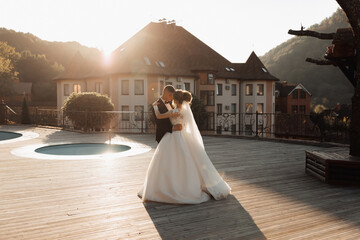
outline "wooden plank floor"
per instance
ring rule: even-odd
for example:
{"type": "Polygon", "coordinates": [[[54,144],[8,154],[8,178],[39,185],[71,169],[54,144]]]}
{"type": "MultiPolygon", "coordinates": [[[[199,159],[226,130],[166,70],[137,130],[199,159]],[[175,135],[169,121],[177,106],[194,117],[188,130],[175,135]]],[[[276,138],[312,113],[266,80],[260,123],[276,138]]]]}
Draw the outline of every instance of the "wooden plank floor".
{"type": "MultiPolygon", "coordinates": [[[[220,201],[213,200],[199,205],[173,205],[154,203],[143,204],[137,196],[137,192],[143,182],[146,169],[154,150],[143,154],[115,159],[64,160],[36,159],[16,156],[10,153],[14,149],[32,144],[71,141],[77,142],[83,140],[97,142],[105,142],[108,136],[104,134],[85,134],[42,128],[27,128],[20,126],[0,126],[0,130],[25,130],[37,132],[40,136],[35,139],[7,144],[0,144],[0,240],[19,239],[142,239],[360,239],[360,188],[352,187],[329,186],[305,174],[304,170],[305,158],[305,150],[322,150],[318,147],[252,140],[211,137],[204,137],[205,147],[214,164],[232,188],[232,194],[228,199],[220,201]]],[[[156,147],[153,135],[122,135],[116,137],[129,141],[137,142],[156,147]]]]}

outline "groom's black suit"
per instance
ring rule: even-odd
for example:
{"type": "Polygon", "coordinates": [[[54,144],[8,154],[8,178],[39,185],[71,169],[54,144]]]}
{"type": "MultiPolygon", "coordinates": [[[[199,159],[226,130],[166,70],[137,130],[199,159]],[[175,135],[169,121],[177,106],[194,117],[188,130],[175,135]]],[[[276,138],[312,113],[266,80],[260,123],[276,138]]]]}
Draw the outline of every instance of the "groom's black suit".
{"type": "MultiPolygon", "coordinates": [[[[156,141],[159,143],[162,138],[167,132],[172,133],[172,125],[169,118],[161,119],[157,119],[155,113],[154,108],[153,110],[154,116],[156,120],[156,141]]],[[[161,114],[164,113],[168,112],[168,110],[165,104],[161,98],[157,100],[155,104],[158,106],[158,109],[161,114]]],[[[170,104],[170,105],[172,108],[174,107],[170,104]]]]}

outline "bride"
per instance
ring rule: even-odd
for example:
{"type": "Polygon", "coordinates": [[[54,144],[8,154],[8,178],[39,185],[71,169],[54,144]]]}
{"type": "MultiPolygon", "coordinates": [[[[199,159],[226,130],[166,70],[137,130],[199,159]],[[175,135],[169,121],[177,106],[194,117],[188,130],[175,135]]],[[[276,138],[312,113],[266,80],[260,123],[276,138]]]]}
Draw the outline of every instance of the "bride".
{"type": "Polygon", "coordinates": [[[219,174],[206,153],[201,135],[194,120],[190,105],[192,98],[190,92],[180,90],[176,90],[173,97],[176,107],[173,111],[179,114],[172,114],[170,120],[173,126],[180,124],[182,125],[182,130],[171,133],[166,133],[159,143],[156,149],[148,168],[144,184],[138,194],[142,198],[142,202],[151,201],[180,204],[196,204],[208,201],[212,197],[217,200],[225,198],[229,195],[231,189],[219,174]]]}

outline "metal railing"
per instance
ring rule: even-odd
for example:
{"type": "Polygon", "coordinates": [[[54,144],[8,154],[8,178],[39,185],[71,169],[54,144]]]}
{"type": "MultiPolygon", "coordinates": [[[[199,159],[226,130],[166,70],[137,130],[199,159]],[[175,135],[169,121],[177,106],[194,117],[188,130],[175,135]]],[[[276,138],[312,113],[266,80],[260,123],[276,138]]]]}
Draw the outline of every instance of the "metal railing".
{"type": "Polygon", "coordinates": [[[349,118],[344,119],[338,118],[335,116],[325,116],[326,120],[326,125],[321,125],[315,122],[313,122],[310,115],[298,114],[268,113],[257,113],[238,113],[232,114],[228,113],[218,114],[208,114],[206,122],[201,128],[202,130],[213,131],[217,134],[240,135],[259,137],[280,138],[315,139],[313,140],[349,143],[349,126],[350,122],[349,118]]]}
{"type": "MultiPolygon", "coordinates": [[[[327,116],[328,120],[328,124],[324,127],[313,122],[310,115],[298,114],[266,113],[255,113],[237,113],[233,114],[227,113],[220,114],[208,113],[201,122],[199,129],[204,133],[228,135],[240,135],[257,137],[278,138],[287,138],[310,139],[325,141],[340,142],[347,143],[349,140],[348,126],[350,121],[327,116]]],[[[124,111],[107,111],[91,112],[81,111],[73,113],[78,121],[72,121],[60,111],[56,109],[50,109],[32,108],[30,111],[30,118],[32,123],[38,125],[44,125],[61,127],[65,129],[72,129],[89,132],[94,131],[109,131],[125,133],[155,133],[155,120],[152,112],[124,111]]]]}
{"type": "Polygon", "coordinates": [[[154,118],[151,112],[123,111],[96,111],[98,112],[82,111],[72,112],[72,114],[76,120],[71,120],[61,111],[50,109],[36,109],[36,110],[31,117],[33,123],[39,125],[44,125],[57,126],[66,129],[71,129],[89,132],[96,131],[109,131],[127,133],[150,133],[155,132],[154,118]]]}
{"type": "Polygon", "coordinates": [[[14,118],[14,116],[17,116],[17,113],[11,108],[3,101],[1,101],[0,104],[0,124],[7,124],[11,122],[12,121],[9,121],[10,118],[14,118]]]}

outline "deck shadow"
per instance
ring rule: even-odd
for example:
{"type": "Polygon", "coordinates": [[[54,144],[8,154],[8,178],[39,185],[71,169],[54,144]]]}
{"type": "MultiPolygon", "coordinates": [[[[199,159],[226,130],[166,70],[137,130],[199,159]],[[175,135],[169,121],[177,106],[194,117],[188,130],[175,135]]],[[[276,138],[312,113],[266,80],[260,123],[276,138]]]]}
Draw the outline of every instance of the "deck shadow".
{"type": "Polygon", "coordinates": [[[211,140],[206,143],[207,148],[212,155],[212,159],[219,172],[225,169],[228,179],[240,180],[245,184],[256,186],[284,196],[284,199],[290,199],[299,203],[307,205],[339,219],[347,221],[356,226],[360,226],[360,216],[358,203],[360,200],[360,188],[352,186],[328,185],[305,173],[305,150],[321,150],[326,148],[272,142],[256,141],[249,142],[244,140],[237,142],[237,140],[232,140],[231,145],[222,144],[221,152],[213,149],[217,149],[216,143],[211,140]],[[223,153],[231,153],[231,155],[226,155],[223,153]],[[233,170],[231,165],[234,166],[233,170]]]}
{"type": "Polygon", "coordinates": [[[258,240],[262,239],[266,239],[249,214],[241,205],[235,197],[231,195],[227,199],[218,201],[213,200],[197,205],[176,205],[156,203],[152,202],[144,203],[146,209],[162,239],[236,239],[258,240]]]}

